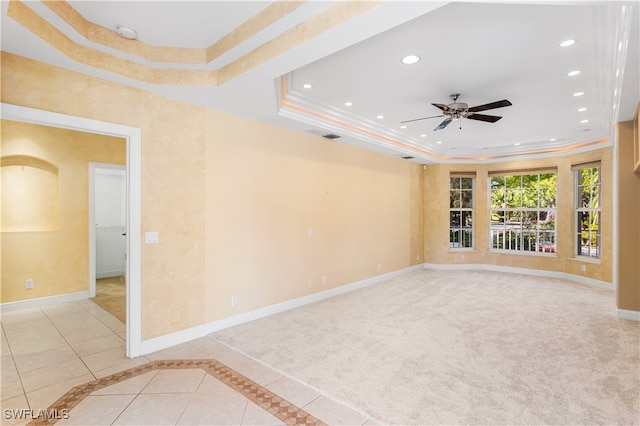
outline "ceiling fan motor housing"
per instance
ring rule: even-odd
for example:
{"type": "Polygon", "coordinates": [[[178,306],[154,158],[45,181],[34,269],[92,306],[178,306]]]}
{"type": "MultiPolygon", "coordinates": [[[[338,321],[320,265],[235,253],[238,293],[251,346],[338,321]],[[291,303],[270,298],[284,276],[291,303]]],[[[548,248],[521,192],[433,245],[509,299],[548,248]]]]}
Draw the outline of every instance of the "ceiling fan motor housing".
{"type": "Polygon", "coordinates": [[[453,110],[457,110],[468,109],[468,104],[460,102],[461,103],[456,103],[458,102],[447,105],[453,110]]]}
{"type": "Polygon", "coordinates": [[[468,104],[464,103],[461,103],[455,102],[453,103],[448,105],[449,109],[449,114],[451,114],[453,119],[462,118],[466,117],[468,114],[468,104]]]}

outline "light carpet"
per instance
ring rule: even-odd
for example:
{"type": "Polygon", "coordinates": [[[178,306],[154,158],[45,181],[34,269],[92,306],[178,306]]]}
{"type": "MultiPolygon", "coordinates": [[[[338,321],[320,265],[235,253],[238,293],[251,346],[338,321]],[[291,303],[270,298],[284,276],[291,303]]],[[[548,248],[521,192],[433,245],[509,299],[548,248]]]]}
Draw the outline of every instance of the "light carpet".
{"type": "Polygon", "coordinates": [[[363,289],[214,333],[213,338],[376,419],[382,424],[640,424],[640,325],[636,322],[619,319],[614,314],[614,291],[576,284],[563,280],[484,271],[446,271],[426,270],[414,272],[363,289]]]}

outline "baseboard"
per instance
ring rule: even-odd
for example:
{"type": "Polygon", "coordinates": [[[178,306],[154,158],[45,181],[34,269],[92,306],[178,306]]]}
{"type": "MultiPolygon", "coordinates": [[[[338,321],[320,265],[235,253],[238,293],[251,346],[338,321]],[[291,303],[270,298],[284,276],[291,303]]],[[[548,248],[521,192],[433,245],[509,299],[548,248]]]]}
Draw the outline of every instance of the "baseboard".
{"type": "Polygon", "coordinates": [[[396,277],[415,271],[425,269],[421,264],[373,277],[335,288],[272,305],[187,329],[150,339],[141,341],[139,355],[144,355],[200,338],[212,333],[258,319],[296,308],[342,294],[363,288],[396,277]]]}
{"type": "Polygon", "coordinates": [[[0,304],[0,313],[12,312],[25,309],[31,309],[54,304],[70,302],[82,300],[89,298],[89,291],[81,291],[83,292],[70,293],[59,295],[45,297],[12,302],[8,302],[0,304]]]}
{"type": "Polygon", "coordinates": [[[116,270],[112,270],[114,271],[100,272],[101,273],[96,272],[96,279],[109,278],[114,277],[125,276],[125,272],[124,271],[116,270]]]}
{"type": "Polygon", "coordinates": [[[613,284],[606,282],[563,272],[541,270],[486,264],[430,264],[424,263],[425,269],[448,270],[484,270],[498,272],[514,273],[518,274],[543,277],[564,279],[583,284],[610,290],[614,289],[613,284]]]}
{"type": "Polygon", "coordinates": [[[635,311],[622,309],[617,309],[616,311],[616,315],[618,318],[635,321],[640,321],[640,313],[639,311],[635,311]]]}

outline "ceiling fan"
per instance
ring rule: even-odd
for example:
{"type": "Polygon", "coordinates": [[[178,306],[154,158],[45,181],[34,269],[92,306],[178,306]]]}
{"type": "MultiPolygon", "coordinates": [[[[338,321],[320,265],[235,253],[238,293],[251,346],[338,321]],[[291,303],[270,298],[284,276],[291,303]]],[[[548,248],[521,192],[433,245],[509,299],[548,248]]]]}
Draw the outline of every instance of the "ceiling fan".
{"type": "Polygon", "coordinates": [[[443,114],[435,116],[427,117],[404,121],[401,123],[407,123],[431,118],[446,117],[444,121],[434,129],[434,131],[441,130],[448,126],[453,120],[460,120],[460,129],[462,125],[461,119],[464,118],[493,123],[501,119],[501,116],[478,114],[478,112],[512,105],[512,103],[506,99],[469,108],[467,103],[457,102],[460,95],[459,93],[454,93],[449,96],[453,102],[447,105],[443,104],[433,103],[431,104],[442,110],[443,114]]]}

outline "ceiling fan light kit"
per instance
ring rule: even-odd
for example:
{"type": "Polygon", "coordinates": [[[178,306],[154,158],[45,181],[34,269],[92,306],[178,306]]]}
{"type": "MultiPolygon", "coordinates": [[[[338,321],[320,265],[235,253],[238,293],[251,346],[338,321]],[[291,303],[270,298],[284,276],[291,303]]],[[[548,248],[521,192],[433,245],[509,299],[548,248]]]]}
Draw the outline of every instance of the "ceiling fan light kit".
{"type": "Polygon", "coordinates": [[[460,130],[462,126],[461,120],[464,118],[492,123],[496,122],[502,118],[501,116],[482,114],[478,114],[478,112],[504,107],[513,105],[511,102],[505,99],[469,108],[467,103],[457,101],[460,96],[460,93],[452,93],[449,96],[453,103],[448,104],[431,103],[432,105],[442,110],[443,114],[434,116],[426,117],[404,121],[401,123],[405,123],[434,118],[447,117],[433,131],[441,130],[445,128],[453,121],[460,120],[460,130]]]}

